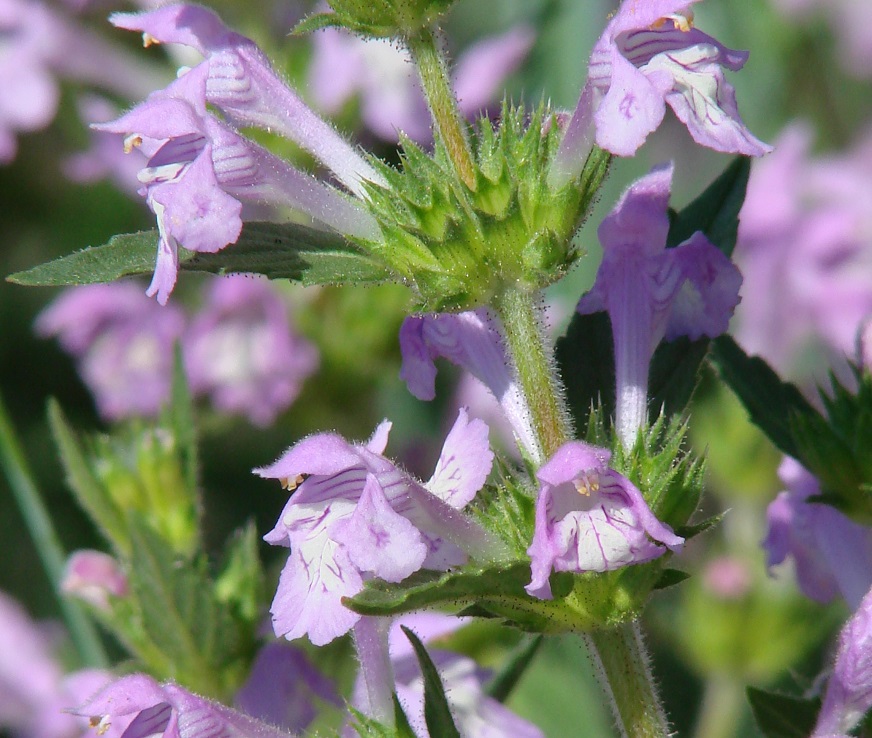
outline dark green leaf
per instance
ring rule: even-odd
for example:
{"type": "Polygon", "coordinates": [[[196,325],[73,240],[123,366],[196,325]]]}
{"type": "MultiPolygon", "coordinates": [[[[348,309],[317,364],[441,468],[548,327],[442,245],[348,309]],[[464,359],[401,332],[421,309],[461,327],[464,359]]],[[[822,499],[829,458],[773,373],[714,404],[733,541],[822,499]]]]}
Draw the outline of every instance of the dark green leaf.
{"type": "Polygon", "coordinates": [[[397,584],[376,580],[368,581],[363,591],[351,598],[344,598],[343,603],[354,611],[364,615],[393,615],[439,605],[448,605],[458,607],[469,606],[490,595],[529,599],[523,588],[530,580],[529,563],[520,563],[507,568],[481,569],[465,569],[446,573],[427,570],[420,571],[397,584]]]}
{"type": "MultiPolygon", "coordinates": [[[[272,279],[288,279],[309,285],[324,284],[372,284],[387,281],[392,277],[385,267],[337,234],[313,229],[301,225],[253,222],[245,224],[237,242],[214,254],[194,252],[179,248],[180,269],[222,274],[240,272],[263,274],[272,279]]],[[[115,236],[105,245],[86,249],[8,277],[9,281],[28,286],[59,286],[108,282],[127,276],[152,274],[154,267],[158,235],[156,230],[115,236]]]]}
{"type": "Polygon", "coordinates": [[[601,407],[603,416],[607,418],[614,416],[615,406],[615,376],[613,346],[610,320],[607,313],[601,312],[588,315],[574,314],[565,336],[558,339],[556,346],[556,360],[565,386],[568,406],[578,428],[585,428],[588,424],[588,417],[593,407],[601,407]]]}
{"type": "Polygon", "coordinates": [[[455,724],[445,693],[444,686],[436,668],[423,645],[414,633],[408,627],[400,626],[413,647],[421,669],[424,681],[424,712],[427,729],[431,738],[460,738],[460,734],[455,724]]]}
{"type": "Polygon", "coordinates": [[[675,569],[665,569],[661,571],[660,576],[654,586],[655,590],[660,589],[664,589],[678,584],[686,580],[691,576],[689,573],[675,569]]]}
{"type": "Polygon", "coordinates": [[[224,554],[224,560],[215,582],[215,596],[218,601],[229,606],[231,610],[237,617],[250,625],[253,633],[260,616],[266,610],[265,591],[265,578],[258,551],[260,536],[254,521],[249,521],[245,527],[237,530],[226,546],[224,554]]]}
{"type": "Polygon", "coordinates": [[[730,336],[721,336],[712,342],[711,359],[719,374],[738,397],[748,412],[751,419],[783,453],[796,458],[802,458],[791,429],[791,419],[795,416],[805,417],[819,415],[794,385],[783,382],[771,368],[761,358],[748,356],[730,336]]]}
{"type": "Polygon", "coordinates": [[[649,376],[649,413],[652,421],[662,412],[667,416],[683,413],[689,402],[699,380],[700,366],[707,353],[710,341],[706,338],[691,342],[688,338],[683,337],[674,341],[661,343],[655,351],[651,364],[649,376]]]}
{"type": "Polygon", "coordinates": [[[812,733],[820,707],[820,699],[808,700],[769,692],[749,687],[747,694],[757,725],[766,738],[805,738],[812,733]]]}
{"type": "Polygon", "coordinates": [[[667,240],[668,247],[673,247],[683,242],[699,230],[729,258],[732,254],[736,242],[738,226],[738,216],[744,201],[750,170],[750,158],[738,156],[706,190],[672,219],[667,240]]]}
{"type": "Polygon", "coordinates": [[[530,665],[543,642],[543,635],[527,636],[509,655],[504,665],[487,686],[486,693],[500,702],[504,702],[508,697],[530,665]]]}
{"type": "Polygon", "coordinates": [[[109,282],[131,275],[149,274],[154,270],[157,245],[157,230],[113,236],[104,246],[91,247],[9,276],[7,281],[27,286],[66,286],[109,282]]]}

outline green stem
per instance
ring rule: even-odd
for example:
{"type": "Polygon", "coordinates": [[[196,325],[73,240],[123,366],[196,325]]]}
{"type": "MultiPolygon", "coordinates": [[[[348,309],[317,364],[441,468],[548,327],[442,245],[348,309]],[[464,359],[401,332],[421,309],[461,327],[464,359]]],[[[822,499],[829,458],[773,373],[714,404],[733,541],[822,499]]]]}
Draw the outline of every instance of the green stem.
{"type": "Polygon", "coordinates": [[[546,338],[540,317],[540,311],[535,302],[536,294],[517,287],[508,287],[495,298],[493,305],[502,323],[510,359],[514,365],[517,379],[525,396],[539,447],[539,455],[532,460],[539,465],[573,436],[568,414],[562,405],[563,391],[554,369],[553,352],[546,338]]]}
{"type": "Polygon", "coordinates": [[[744,703],[744,686],[737,680],[727,675],[714,675],[707,680],[701,706],[694,730],[695,738],[733,738],[737,732],[739,719],[744,703]]]}
{"type": "MultiPolygon", "coordinates": [[[[541,456],[532,460],[539,465],[573,436],[569,416],[564,405],[561,385],[555,372],[552,351],[542,326],[535,294],[517,287],[507,287],[492,302],[503,326],[508,352],[527,403],[541,456]]],[[[668,726],[649,667],[649,659],[637,624],[625,624],[613,629],[591,631],[584,636],[591,654],[599,667],[597,671],[603,688],[610,697],[617,723],[624,738],[666,738],[669,734],[668,726]]]]}
{"type": "Polygon", "coordinates": [[[670,734],[667,721],[654,685],[646,649],[637,623],[630,623],[608,630],[595,630],[584,636],[591,654],[597,663],[600,680],[610,698],[615,718],[624,738],[667,738],[670,734]]]}
{"type": "Polygon", "coordinates": [[[60,595],[59,586],[63,576],[66,556],[29,468],[3,402],[0,397],[0,462],[45,570],[57,594],[63,615],[80,656],[85,665],[93,667],[104,667],[109,664],[94,624],[78,604],[60,595]]]}
{"type": "Polygon", "coordinates": [[[459,112],[449,77],[446,63],[438,47],[433,31],[425,28],[420,34],[406,40],[419,71],[422,84],[438,134],[459,177],[470,190],[476,190],[476,170],[467,134],[466,125],[459,112]]]}

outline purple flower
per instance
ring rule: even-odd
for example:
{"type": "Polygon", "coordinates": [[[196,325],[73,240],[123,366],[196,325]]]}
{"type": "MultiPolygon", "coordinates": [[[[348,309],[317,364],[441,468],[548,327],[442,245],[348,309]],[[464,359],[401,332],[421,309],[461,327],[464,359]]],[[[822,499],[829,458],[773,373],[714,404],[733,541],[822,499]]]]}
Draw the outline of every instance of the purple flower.
{"type": "Polygon", "coordinates": [[[293,493],[273,531],[264,537],[271,544],[291,547],[272,608],[274,630],[290,640],[306,634],[314,645],[322,645],[347,632],[361,617],[343,606],[340,599],[353,596],[361,590],[365,578],[377,577],[396,583],[422,568],[442,570],[464,563],[468,555],[483,559],[503,555],[500,547],[483,529],[459,512],[484,484],[494,458],[487,443],[487,427],[479,420],[469,420],[463,409],[446,440],[433,477],[423,486],[382,455],[391,425],[383,421],[367,444],[352,444],[335,434],[317,434],[294,445],[273,465],[253,471],[263,477],[280,479],[293,493]]]}
{"type": "Polygon", "coordinates": [[[158,82],[158,77],[118,48],[91,32],[57,8],[36,0],[0,0],[0,33],[4,41],[0,54],[0,163],[7,163],[13,159],[17,151],[16,133],[34,131],[46,127],[55,116],[60,98],[58,78],[70,79],[126,97],[137,97],[158,82]]]}
{"type": "MultiPolygon", "coordinates": [[[[12,598],[0,592],[0,729],[11,731],[15,735],[31,738],[75,738],[86,733],[88,726],[86,721],[68,714],[67,710],[78,705],[111,681],[113,675],[99,670],[84,670],[65,675],[50,650],[51,640],[49,629],[38,626],[12,598]]],[[[108,738],[118,738],[121,732],[113,732],[108,738]]]]}
{"type": "MultiPolygon", "coordinates": [[[[393,721],[392,693],[396,693],[416,736],[425,738],[429,736],[424,715],[424,690],[423,679],[416,656],[401,626],[409,628],[424,643],[450,635],[469,620],[434,612],[419,612],[393,619],[365,617],[353,629],[361,667],[352,694],[352,705],[367,716],[389,723],[393,721]]],[[[537,727],[519,717],[484,692],[483,685],[490,677],[490,673],[477,665],[473,660],[455,653],[428,648],[428,653],[439,671],[454,721],[461,735],[479,738],[541,738],[543,734],[537,727]]],[[[341,734],[346,738],[357,734],[349,725],[341,734]]]]}
{"type": "Polygon", "coordinates": [[[602,572],[649,561],[662,555],[668,550],[679,551],[685,539],[675,535],[669,526],[658,521],[648,506],[639,490],[626,478],[607,466],[612,453],[576,440],[563,445],[536,473],[541,485],[536,506],[534,537],[528,551],[532,561],[532,578],[526,589],[528,593],[541,599],[552,599],[549,577],[552,571],[602,572]]]}
{"type": "Polygon", "coordinates": [[[125,597],[129,591],[127,578],[117,562],[112,556],[96,550],[79,550],[70,555],[67,561],[60,586],[61,591],[65,594],[74,596],[86,601],[99,610],[108,610],[111,598],[125,597]]]}
{"type": "Polygon", "coordinates": [[[830,368],[846,383],[852,380],[845,358],[855,356],[858,334],[872,310],[872,165],[872,135],[868,135],[845,152],[814,158],[810,157],[811,135],[806,126],[792,125],[780,135],[776,152],[755,164],[741,215],[735,258],[744,276],[742,303],[736,314],[735,335],[747,352],[760,355],[781,374],[806,386],[825,382],[830,368]]]}
{"type": "Polygon", "coordinates": [[[157,294],[159,302],[165,303],[176,280],[179,244],[193,251],[215,252],[236,241],[241,230],[243,202],[295,207],[316,221],[343,234],[376,240],[379,233],[374,219],[352,198],[302,172],[237,133],[232,126],[257,126],[286,135],[322,161],[358,198],[364,196],[363,180],[382,182],[376,173],[345,140],[312,112],[276,74],[254,42],[227,29],[213,12],[199,6],[169,5],[143,14],[114,14],[111,19],[118,27],[142,31],[147,42],[181,43],[195,48],[207,58],[113,123],[96,125],[97,130],[128,134],[127,146],[140,146],[150,159],[139,175],[148,204],[156,214],[160,233],[158,260],[149,295],[157,294]],[[228,122],[223,122],[208,112],[207,105],[218,107],[228,122]]]}
{"type": "Polygon", "coordinates": [[[298,394],[302,383],[317,367],[318,357],[315,347],[293,332],[284,302],[268,281],[245,275],[238,275],[213,281],[205,305],[192,322],[183,340],[186,367],[193,392],[210,394],[214,405],[222,411],[244,413],[255,425],[266,426],[272,423],[278,413],[290,406],[298,394]]]}
{"type": "Polygon", "coordinates": [[[41,336],[57,336],[63,348],[75,357],[80,375],[93,394],[100,414],[107,420],[117,420],[132,416],[155,416],[169,396],[172,372],[172,348],[183,332],[184,318],[176,308],[162,308],[146,298],[136,284],[128,282],[78,287],[66,291],[38,316],[35,329],[41,336]]]}
{"type": "Polygon", "coordinates": [[[484,309],[456,314],[431,314],[406,318],[400,330],[400,346],[403,360],[400,375],[414,396],[423,400],[432,400],[435,396],[436,358],[443,357],[463,368],[484,383],[498,401],[520,444],[533,459],[541,461],[542,455],[532,424],[531,416],[525,397],[509,367],[506,350],[497,319],[484,309]]]}
{"type": "Polygon", "coordinates": [[[615,345],[617,433],[625,447],[631,447],[647,419],[647,396],[649,364],[654,351],[661,339],[671,340],[687,335],[692,341],[704,336],[714,337],[726,331],[730,317],[739,300],[738,293],[742,278],[735,266],[700,231],[675,248],[665,249],[669,225],[667,212],[673,169],[670,164],[657,167],[630,187],[597,231],[605,253],[591,291],[582,297],[577,308],[579,313],[586,314],[605,310],[609,313],[615,345]]]}
{"type": "MultiPolygon", "coordinates": [[[[309,74],[309,82],[316,106],[327,114],[336,115],[348,100],[359,93],[362,121],[371,131],[384,140],[396,142],[400,131],[413,140],[426,143],[432,139],[430,115],[411,59],[407,50],[386,39],[366,39],[335,29],[326,29],[313,36],[313,56],[309,74]]],[[[468,117],[481,113],[493,102],[503,81],[523,60],[533,43],[533,31],[527,26],[518,26],[501,35],[478,42],[460,56],[454,69],[453,82],[461,113],[468,117]]]]}
{"type": "Polygon", "coordinates": [[[235,706],[250,716],[292,732],[302,732],[315,719],[320,701],[338,706],[342,704],[331,681],[316,670],[302,650],[284,642],[271,642],[262,648],[254,662],[250,675],[235,697],[235,706]]]}
{"type": "Polygon", "coordinates": [[[772,150],[749,132],[740,119],[733,88],[724,78],[723,69],[740,70],[749,53],[730,50],[711,37],[692,27],[692,14],[685,9],[696,0],[624,0],[593,49],[589,63],[587,80],[557,156],[561,177],[568,181],[580,170],[595,139],[597,146],[621,156],[632,156],[663,119],[667,102],[698,143],[718,151],[758,156],[772,150]]]}
{"type": "Polygon", "coordinates": [[[855,609],[872,584],[872,529],[854,522],[830,505],[821,503],[807,502],[808,498],[822,493],[818,480],[794,459],[786,456],[779,468],[779,475],[788,489],[779,494],[767,509],[768,530],[763,545],[767,553],[767,567],[772,567],[783,562],[789,556],[793,558],[799,587],[807,597],[820,602],[828,602],[840,595],[855,609]]]}
{"type": "Polygon", "coordinates": [[[872,592],[865,594],[856,611],[847,622],[840,634],[838,648],[832,673],[828,681],[821,711],[811,738],[828,738],[835,734],[843,735],[854,728],[872,706],[872,592]]]}
{"type": "Polygon", "coordinates": [[[240,736],[256,736],[260,738],[289,738],[291,734],[223,705],[198,696],[173,683],[160,684],[145,674],[134,674],[117,680],[101,691],[76,710],[76,714],[88,717],[101,735],[119,722],[131,720],[124,733],[125,738],[144,738],[152,736],[167,738],[207,738],[217,735],[240,736]]]}

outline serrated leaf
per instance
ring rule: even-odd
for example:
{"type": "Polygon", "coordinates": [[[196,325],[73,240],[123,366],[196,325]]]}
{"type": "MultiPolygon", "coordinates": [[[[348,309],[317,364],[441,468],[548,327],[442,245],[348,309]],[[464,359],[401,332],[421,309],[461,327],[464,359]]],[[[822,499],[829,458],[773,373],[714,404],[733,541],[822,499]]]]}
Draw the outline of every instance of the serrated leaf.
{"type": "Polygon", "coordinates": [[[751,708],[758,726],[766,738],[807,738],[813,731],[821,703],[819,698],[809,700],[768,692],[749,686],[747,693],[751,708]]]}
{"type": "Polygon", "coordinates": [[[175,672],[168,675],[193,690],[212,697],[225,698],[222,668],[236,657],[240,648],[239,635],[226,609],[217,602],[202,558],[186,559],[177,556],[166,542],[135,516],[131,516],[131,532],[132,554],[130,561],[130,584],[138,602],[143,631],[157,651],[170,656],[175,672]]]}
{"type": "Polygon", "coordinates": [[[673,247],[681,243],[698,231],[702,231],[710,241],[722,251],[726,256],[730,257],[735,247],[738,228],[738,216],[744,202],[750,171],[750,157],[737,157],[712,184],[708,186],[704,192],[672,218],[667,243],[667,247],[673,247]]]}
{"type": "Polygon", "coordinates": [[[401,626],[402,630],[410,642],[415,652],[424,679],[424,714],[428,733],[431,738],[461,738],[457,728],[446,697],[444,686],[436,668],[422,643],[412,631],[405,626],[401,626]]]}
{"type": "Polygon", "coordinates": [[[542,644],[544,639],[542,635],[527,637],[511,652],[500,670],[487,685],[485,692],[499,702],[505,702],[532,662],[542,644]]]}
{"type": "MultiPolygon", "coordinates": [[[[265,222],[245,223],[237,242],[216,253],[198,253],[179,248],[179,269],[220,274],[243,272],[262,274],[272,279],[288,279],[308,285],[343,284],[374,284],[391,280],[390,271],[376,260],[364,254],[338,234],[313,229],[297,224],[280,224],[265,222]]],[[[65,286],[108,282],[128,276],[151,274],[154,268],[158,237],[157,230],[113,236],[106,245],[86,249],[8,277],[8,281],[27,286],[65,286]]]]}
{"type": "Polygon", "coordinates": [[[801,455],[791,430],[791,417],[796,416],[812,416],[819,415],[794,385],[782,381],[763,359],[747,355],[730,336],[721,336],[712,342],[711,360],[721,377],[735,393],[748,412],[751,419],[781,451],[788,455],[801,460],[801,455]]]}
{"type": "Polygon", "coordinates": [[[118,507],[93,473],[90,464],[74,431],[69,424],[56,400],[50,399],[48,406],[48,418],[52,436],[65,472],[67,484],[74,494],[79,504],[87,513],[107,540],[111,542],[117,551],[126,553],[129,549],[129,541],[126,522],[123,513],[118,507]]]}

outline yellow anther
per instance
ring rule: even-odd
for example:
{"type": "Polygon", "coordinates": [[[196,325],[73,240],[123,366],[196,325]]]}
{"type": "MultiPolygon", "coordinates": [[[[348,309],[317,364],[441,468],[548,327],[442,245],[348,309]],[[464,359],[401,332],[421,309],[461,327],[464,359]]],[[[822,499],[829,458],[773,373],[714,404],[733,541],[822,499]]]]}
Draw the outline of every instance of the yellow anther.
{"type": "Polygon", "coordinates": [[[674,28],[683,32],[689,32],[693,27],[694,15],[692,10],[688,9],[682,12],[667,15],[657,20],[652,27],[655,29],[660,29],[668,22],[672,22],[674,28]]]}
{"type": "Polygon", "coordinates": [[[143,45],[145,49],[151,46],[160,44],[159,38],[158,39],[147,32],[143,32],[143,45]]]}
{"type": "Polygon", "coordinates": [[[134,148],[138,148],[143,142],[141,135],[135,133],[129,135],[124,139],[123,146],[124,153],[128,154],[131,153],[134,148]]]}
{"type": "Polygon", "coordinates": [[[600,487],[598,475],[594,472],[583,472],[580,477],[576,478],[573,483],[578,493],[584,496],[589,496],[594,493],[598,492],[600,487]]]}
{"type": "Polygon", "coordinates": [[[280,478],[279,481],[283,489],[292,492],[306,480],[302,474],[298,474],[295,478],[291,479],[290,477],[280,478]]]}

